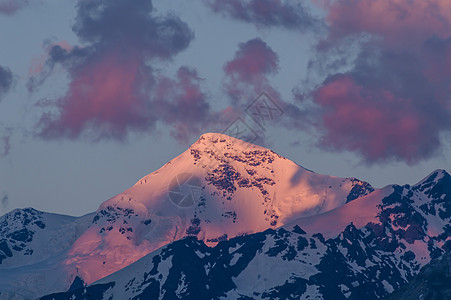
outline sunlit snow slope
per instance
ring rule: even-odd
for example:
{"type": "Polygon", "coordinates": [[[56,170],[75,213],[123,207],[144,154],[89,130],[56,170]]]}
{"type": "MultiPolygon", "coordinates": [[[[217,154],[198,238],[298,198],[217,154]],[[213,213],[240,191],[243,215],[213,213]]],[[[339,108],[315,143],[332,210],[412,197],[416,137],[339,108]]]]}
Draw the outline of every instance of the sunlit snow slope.
{"type": "Polygon", "coordinates": [[[95,213],[82,218],[46,214],[30,209],[14,211],[2,217],[2,230],[0,234],[0,299],[33,299],[42,295],[67,290],[77,275],[87,283],[91,283],[131,264],[154,250],[187,236],[194,236],[211,246],[234,237],[263,231],[269,228],[277,228],[300,218],[326,212],[375,191],[368,183],[352,178],[341,178],[316,174],[269,150],[222,134],[211,133],[202,135],[191,147],[158,170],[144,177],[128,190],[104,202],[95,213]]]}
{"type": "Polygon", "coordinates": [[[298,218],[326,212],[374,190],[369,184],[352,178],[341,178],[316,174],[269,150],[222,134],[210,133],[204,135],[186,151],[156,171],[138,181],[133,187],[103,203],[98,210],[92,226],[74,243],[65,262],[67,269],[78,269],[78,275],[89,283],[99,279],[128,265],[154,250],[171,242],[189,235],[195,236],[210,245],[225,239],[281,226],[298,218]]]}
{"type": "Polygon", "coordinates": [[[57,286],[61,286],[73,279],[70,275],[62,272],[61,263],[67,255],[67,251],[71,248],[73,244],[91,224],[94,214],[89,214],[78,218],[69,216],[41,212],[31,208],[14,210],[0,217],[0,299],[35,299],[37,295],[54,291],[57,286]]]}
{"type": "Polygon", "coordinates": [[[451,175],[443,170],[436,170],[420,182],[412,186],[391,185],[323,214],[300,219],[279,228],[237,237],[220,242],[213,248],[191,236],[164,246],[125,268],[90,285],[66,292],[48,295],[41,300],[75,299],[83,300],[92,297],[99,299],[193,299],[311,299],[340,300],[381,299],[394,292],[393,299],[449,299],[440,291],[449,291],[445,277],[449,270],[440,267],[437,274],[437,265],[446,264],[444,260],[434,261],[451,250],[451,175]],[[417,277],[421,267],[429,263],[432,258],[433,264],[417,277]],[[397,290],[412,280],[412,284],[397,293],[397,290]],[[436,298],[420,297],[436,293],[436,298]],[[426,274],[428,281],[426,287],[423,279],[426,274]]]}

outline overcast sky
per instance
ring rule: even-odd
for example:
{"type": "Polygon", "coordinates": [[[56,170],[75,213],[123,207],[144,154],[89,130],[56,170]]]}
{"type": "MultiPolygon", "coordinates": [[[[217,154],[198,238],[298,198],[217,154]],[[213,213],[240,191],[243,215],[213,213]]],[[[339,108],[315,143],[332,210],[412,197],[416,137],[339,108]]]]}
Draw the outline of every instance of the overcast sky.
{"type": "Polygon", "coordinates": [[[293,1],[271,0],[160,0],[110,1],[0,0],[0,215],[15,208],[30,207],[45,211],[77,215],[94,211],[102,202],[126,189],[182,152],[204,132],[223,132],[239,116],[256,142],[315,172],[365,180],[377,188],[392,183],[413,184],[437,168],[450,170],[451,110],[451,3],[447,0],[330,0],[293,1]],[[276,114],[264,121],[252,118],[248,107],[263,91],[270,98],[268,106],[276,114]]]}

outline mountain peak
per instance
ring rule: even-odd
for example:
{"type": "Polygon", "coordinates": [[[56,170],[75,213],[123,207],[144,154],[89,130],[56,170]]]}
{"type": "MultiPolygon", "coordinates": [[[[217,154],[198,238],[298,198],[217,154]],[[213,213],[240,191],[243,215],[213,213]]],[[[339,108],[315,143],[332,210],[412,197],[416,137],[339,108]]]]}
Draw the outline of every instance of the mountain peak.
{"type": "Polygon", "coordinates": [[[439,180],[447,175],[449,176],[449,174],[445,171],[447,170],[441,169],[436,169],[424,178],[420,183],[424,181],[435,181],[439,180]]]}
{"type": "Polygon", "coordinates": [[[437,169],[432,172],[418,183],[414,185],[416,187],[421,190],[424,190],[429,188],[444,180],[446,181],[450,181],[451,177],[449,173],[442,169],[437,169]]]}
{"type": "Polygon", "coordinates": [[[235,138],[222,133],[208,132],[209,133],[205,133],[200,136],[199,140],[214,138],[218,138],[233,139],[238,140],[235,138]]]}
{"type": "Polygon", "coordinates": [[[192,145],[191,145],[187,151],[194,160],[194,165],[209,170],[215,170],[216,166],[225,165],[232,166],[237,164],[247,168],[253,168],[257,166],[266,166],[266,168],[271,169],[276,165],[281,164],[286,164],[298,168],[299,166],[291,161],[271,150],[267,148],[260,146],[220,133],[205,133],[192,145]]]}
{"type": "Polygon", "coordinates": [[[312,173],[269,149],[259,146],[219,133],[205,133],[191,147],[156,171],[144,177],[128,190],[104,202],[99,209],[91,227],[72,247],[67,263],[76,269],[85,282],[90,283],[113,272],[135,261],[150,252],[173,241],[188,236],[195,236],[209,245],[213,245],[225,239],[278,227],[302,217],[322,213],[343,205],[347,200],[356,198],[374,190],[358,180],[312,173]],[[88,254],[86,250],[86,242],[91,240],[100,241],[92,244],[88,254]],[[114,251],[120,249],[120,255],[114,251]]]}
{"type": "Polygon", "coordinates": [[[265,149],[265,148],[246,142],[237,138],[220,133],[203,133],[200,137],[190,148],[211,148],[221,144],[230,148],[233,144],[233,148],[237,149],[254,148],[265,149]]]}

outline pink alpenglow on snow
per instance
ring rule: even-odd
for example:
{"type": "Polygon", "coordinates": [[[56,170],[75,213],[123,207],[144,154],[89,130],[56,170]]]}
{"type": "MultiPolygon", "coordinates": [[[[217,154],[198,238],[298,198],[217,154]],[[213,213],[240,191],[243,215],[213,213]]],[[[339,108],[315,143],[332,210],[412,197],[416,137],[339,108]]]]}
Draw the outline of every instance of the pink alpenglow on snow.
{"type": "MultiPolygon", "coordinates": [[[[133,187],[103,203],[98,210],[91,227],[74,243],[64,264],[67,271],[75,270],[86,282],[90,283],[123,268],[147,254],[171,242],[187,236],[195,236],[209,245],[214,245],[221,240],[278,227],[302,217],[323,213],[343,205],[349,200],[352,188],[367,186],[367,184],[353,178],[342,178],[317,174],[307,170],[270,150],[221,134],[203,134],[190,148],[158,170],[139,180],[133,187]],[[169,197],[174,190],[174,178],[179,178],[186,173],[197,180],[197,195],[182,205],[176,199],[169,197]]],[[[355,198],[373,192],[370,186],[355,198]]]]}

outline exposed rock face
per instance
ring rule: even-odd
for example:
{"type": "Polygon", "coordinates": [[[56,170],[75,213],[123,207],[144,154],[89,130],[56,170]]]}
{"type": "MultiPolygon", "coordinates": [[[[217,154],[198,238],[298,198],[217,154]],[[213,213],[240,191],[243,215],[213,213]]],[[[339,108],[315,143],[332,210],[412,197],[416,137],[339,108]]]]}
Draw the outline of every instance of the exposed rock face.
{"type": "Polygon", "coordinates": [[[0,231],[0,297],[8,293],[32,299],[53,292],[67,290],[77,276],[85,283],[89,284],[121,269],[163,246],[186,237],[194,237],[210,246],[237,236],[261,232],[269,228],[276,229],[299,218],[327,212],[375,191],[368,183],[352,178],[341,178],[317,174],[307,170],[270,150],[221,134],[210,133],[203,135],[191,147],[158,170],[140,179],[133,187],[101,204],[98,210],[92,215],[82,218],[63,216],[47,218],[47,214],[32,210],[18,210],[1,217],[0,222],[5,222],[0,231]],[[10,272],[9,267],[14,267],[16,272],[10,272]]]}
{"type": "Polygon", "coordinates": [[[375,191],[368,183],[352,178],[341,178],[313,173],[268,149],[258,146],[221,134],[210,133],[202,135],[189,149],[158,170],[143,178],[131,188],[103,203],[97,212],[92,225],[73,246],[65,262],[66,265],[76,269],[85,282],[90,283],[114,272],[130,264],[151,252],[169,243],[187,236],[195,236],[210,246],[214,246],[218,241],[279,227],[298,218],[325,212],[375,191]]]}
{"type": "Polygon", "coordinates": [[[449,253],[442,256],[449,249],[450,197],[450,175],[444,171],[438,170],[414,186],[391,186],[355,200],[341,207],[321,215],[300,219],[281,228],[233,238],[219,242],[215,247],[209,247],[194,237],[189,237],[170,244],[146,256],[137,262],[83,289],[72,292],[50,295],[43,299],[83,299],[91,293],[100,295],[100,299],[212,299],[377,299],[385,297],[392,299],[449,299],[450,262],[449,253]],[[409,282],[413,285],[397,291],[409,282]],[[355,223],[351,222],[353,217],[359,220],[355,223]],[[435,258],[431,265],[426,265],[435,258]]]}
{"type": "Polygon", "coordinates": [[[411,280],[408,284],[404,286],[398,291],[387,297],[386,300],[393,300],[397,299],[410,300],[434,300],[451,299],[451,253],[446,253],[441,257],[434,260],[429,264],[422,268],[419,274],[411,280]]]}

